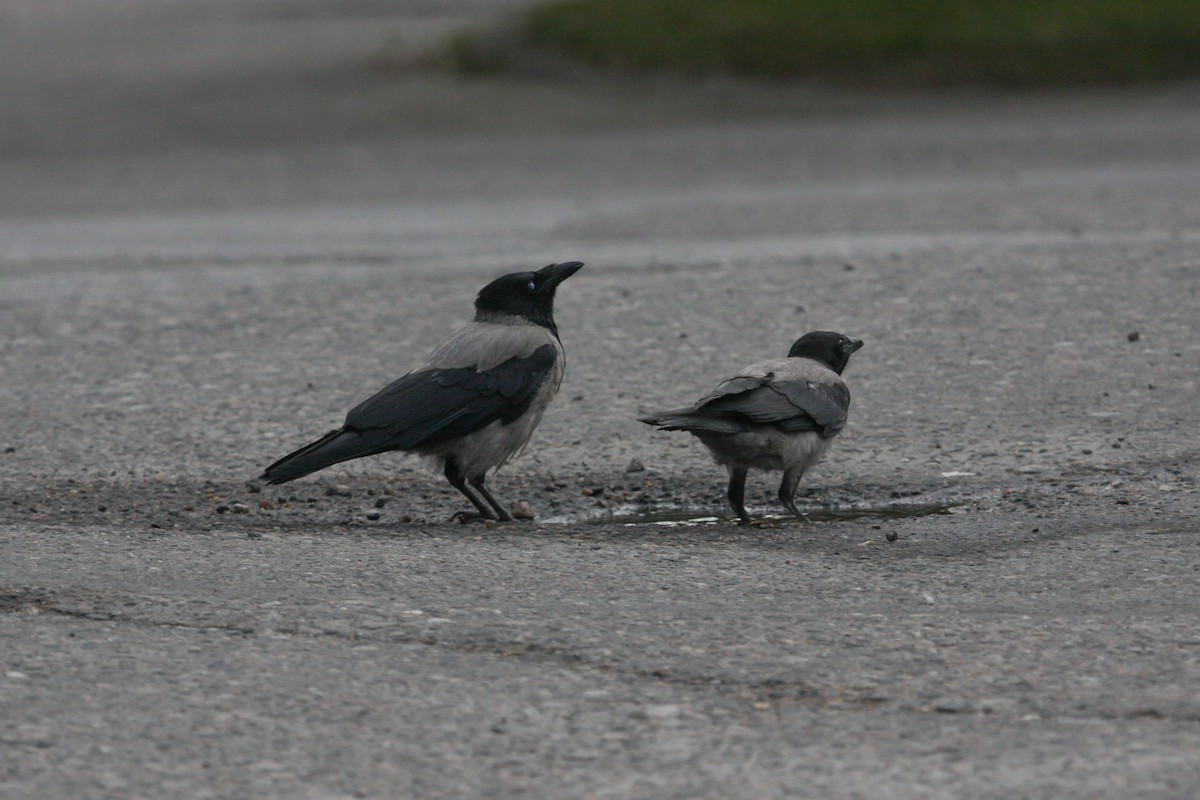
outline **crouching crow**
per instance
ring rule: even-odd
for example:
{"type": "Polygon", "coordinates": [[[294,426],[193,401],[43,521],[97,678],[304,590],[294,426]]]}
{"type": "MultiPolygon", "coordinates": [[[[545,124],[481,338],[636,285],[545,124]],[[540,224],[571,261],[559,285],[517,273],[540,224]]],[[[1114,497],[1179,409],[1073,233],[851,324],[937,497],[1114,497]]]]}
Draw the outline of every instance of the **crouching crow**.
{"type": "Polygon", "coordinates": [[[584,265],[579,262],[562,262],[534,272],[510,273],[491,282],[477,294],[475,320],[455,332],[434,350],[421,365],[349,411],[344,426],[268,466],[261,478],[272,484],[285,483],[342,461],[398,450],[431,457],[451,484],[467,497],[482,518],[512,521],[510,513],[497,501],[484,483],[487,473],[514,458],[525,447],[563,379],[565,357],[552,312],[556,288],[584,265]]]}
{"type": "Polygon", "coordinates": [[[745,482],[749,468],[784,471],[778,495],[785,508],[800,517],[794,498],[802,474],[825,454],[832,440],[845,426],[851,393],[840,377],[851,355],[864,345],[861,340],[832,332],[818,331],[806,334],[792,345],[787,358],[763,361],[747,367],[691,407],[655,413],[638,419],[664,430],[685,430],[695,435],[729,471],[728,500],[742,522],[751,521],[744,505],[745,482]]]}

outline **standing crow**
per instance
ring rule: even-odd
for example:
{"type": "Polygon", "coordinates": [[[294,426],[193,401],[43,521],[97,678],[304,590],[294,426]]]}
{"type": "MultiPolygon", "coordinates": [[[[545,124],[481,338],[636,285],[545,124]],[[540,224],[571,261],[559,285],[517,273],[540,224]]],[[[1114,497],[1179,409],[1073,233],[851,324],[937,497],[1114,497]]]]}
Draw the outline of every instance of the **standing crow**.
{"type": "Polygon", "coordinates": [[[344,426],[268,466],[261,478],[272,484],[284,483],[343,461],[395,450],[431,457],[451,484],[469,499],[482,518],[512,521],[512,517],[484,485],[486,474],[521,453],[558,389],[564,374],[565,356],[552,313],[556,287],[584,265],[579,262],[562,262],[534,272],[511,273],[489,283],[477,294],[475,320],[453,333],[414,370],[349,411],[344,426]]]}
{"type": "Polygon", "coordinates": [[[638,418],[663,430],[687,430],[696,436],[729,471],[728,501],[743,523],[751,521],[743,503],[748,468],[785,471],[778,495],[785,508],[801,517],[793,499],[803,472],[825,454],[833,438],[846,424],[851,393],[840,377],[851,354],[864,346],[861,340],[829,331],[814,331],[794,342],[786,358],[755,363],[717,386],[715,390],[690,408],[665,411],[638,418]]]}

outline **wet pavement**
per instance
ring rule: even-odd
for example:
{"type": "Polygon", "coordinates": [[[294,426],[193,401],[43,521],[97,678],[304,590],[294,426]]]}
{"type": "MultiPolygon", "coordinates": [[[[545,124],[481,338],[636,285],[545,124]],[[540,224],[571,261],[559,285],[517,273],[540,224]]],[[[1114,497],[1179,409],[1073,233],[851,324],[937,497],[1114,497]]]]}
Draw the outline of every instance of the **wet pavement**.
{"type": "Polygon", "coordinates": [[[154,13],[132,0],[85,20],[55,17],[55,5],[14,4],[0,53],[23,54],[31,66],[8,84],[0,145],[0,625],[0,795],[7,797],[1191,797],[1200,785],[1197,391],[1200,368],[1200,89],[1190,86],[1014,96],[842,96],[818,90],[578,75],[461,81],[435,72],[372,70],[380,53],[427,43],[457,23],[488,18],[486,4],[458,3],[431,22],[426,4],[353,4],[358,13],[331,25],[327,4],[196,3],[154,13]],[[469,313],[475,290],[499,273],[571,258],[588,265],[560,290],[557,315],[569,362],[563,388],[526,453],[491,482],[503,502],[528,501],[536,521],[498,527],[448,522],[461,498],[417,462],[384,455],[274,488],[252,481],[264,465],[338,424],[348,408],[409,368],[469,313]],[[687,435],[652,432],[636,415],[696,397],[742,364],[782,353],[803,331],[839,329],[867,341],[844,375],[854,396],[848,428],[800,486],[807,522],[779,517],[775,477],[751,472],[746,502],[761,524],[737,527],[724,507],[724,474],[687,435]],[[160,32],[139,65],[117,58],[160,32]],[[85,61],[111,65],[80,78],[85,61]]]}

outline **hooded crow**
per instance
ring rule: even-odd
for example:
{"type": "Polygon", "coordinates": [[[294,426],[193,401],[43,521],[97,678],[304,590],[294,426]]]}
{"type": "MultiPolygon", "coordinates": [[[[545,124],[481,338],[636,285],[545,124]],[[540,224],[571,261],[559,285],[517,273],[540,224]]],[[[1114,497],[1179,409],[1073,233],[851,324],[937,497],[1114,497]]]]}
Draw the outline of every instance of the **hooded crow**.
{"type": "Polygon", "coordinates": [[[851,395],[841,376],[851,354],[864,346],[861,340],[833,332],[817,331],[805,334],[791,346],[787,358],[754,363],[720,384],[692,407],[661,412],[638,418],[663,430],[685,430],[695,435],[729,471],[728,501],[743,523],[751,521],[744,505],[745,482],[749,468],[784,471],[778,495],[785,508],[802,518],[793,498],[804,471],[820,459],[846,423],[851,395]]]}
{"type": "Polygon", "coordinates": [[[537,271],[508,274],[489,283],[476,296],[474,320],[450,335],[417,368],[350,410],[342,427],[268,466],[261,478],[271,484],[285,483],[342,461],[398,450],[429,457],[453,486],[467,497],[483,519],[513,520],[484,484],[487,473],[508,462],[524,449],[564,376],[565,356],[552,313],[556,287],[584,266],[579,262],[562,262],[537,271]]]}

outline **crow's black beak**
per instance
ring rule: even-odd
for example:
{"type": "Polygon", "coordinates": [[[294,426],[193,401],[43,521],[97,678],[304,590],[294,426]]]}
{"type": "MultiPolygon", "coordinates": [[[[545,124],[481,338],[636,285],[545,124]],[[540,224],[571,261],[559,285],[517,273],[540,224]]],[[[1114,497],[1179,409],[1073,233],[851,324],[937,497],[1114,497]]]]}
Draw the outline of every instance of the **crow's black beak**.
{"type": "Polygon", "coordinates": [[[583,262],[571,261],[552,264],[539,270],[537,274],[544,288],[552,288],[568,278],[584,266],[583,262]]]}
{"type": "Polygon", "coordinates": [[[860,339],[852,337],[847,337],[847,342],[843,345],[843,349],[846,355],[849,355],[859,350],[864,346],[864,342],[860,339]]]}

